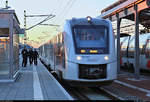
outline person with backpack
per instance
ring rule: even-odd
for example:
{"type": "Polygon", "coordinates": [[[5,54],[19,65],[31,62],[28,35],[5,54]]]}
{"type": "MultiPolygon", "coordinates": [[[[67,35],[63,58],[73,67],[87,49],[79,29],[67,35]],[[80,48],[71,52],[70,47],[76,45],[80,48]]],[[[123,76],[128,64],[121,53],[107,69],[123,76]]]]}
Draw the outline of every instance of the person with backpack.
{"type": "Polygon", "coordinates": [[[37,53],[36,49],[34,49],[33,54],[34,65],[37,65],[37,59],[39,56],[38,51],[37,53]]]}
{"type": "Polygon", "coordinates": [[[31,66],[33,62],[33,52],[32,48],[30,48],[28,53],[30,65],[31,66]]]}
{"type": "Polygon", "coordinates": [[[22,61],[22,67],[26,67],[27,64],[28,52],[26,48],[26,47],[25,45],[21,53],[22,55],[23,60],[22,61]]]}

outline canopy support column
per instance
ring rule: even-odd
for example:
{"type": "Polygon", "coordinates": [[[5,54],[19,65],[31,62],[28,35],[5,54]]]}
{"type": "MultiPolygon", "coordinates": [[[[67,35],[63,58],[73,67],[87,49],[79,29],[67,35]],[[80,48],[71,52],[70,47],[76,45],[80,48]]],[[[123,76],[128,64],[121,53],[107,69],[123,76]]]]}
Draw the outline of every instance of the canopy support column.
{"type": "Polygon", "coordinates": [[[135,14],[134,12],[135,26],[135,52],[134,56],[135,58],[135,64],[134,68],[135,72],[135,78],[139,79],[140,77],[139,73],[140,75],[139,70],[139,54],[140,56],[139,49],[139,14],[137,5],[134,6],[135,14]]]}
{"type": "Polygon", "coordinates": [[[119,18],[119,14],[118,13],[116,14],[117,20],[117,72],[120,73],[120,29],[121,19],[119,18]]]}

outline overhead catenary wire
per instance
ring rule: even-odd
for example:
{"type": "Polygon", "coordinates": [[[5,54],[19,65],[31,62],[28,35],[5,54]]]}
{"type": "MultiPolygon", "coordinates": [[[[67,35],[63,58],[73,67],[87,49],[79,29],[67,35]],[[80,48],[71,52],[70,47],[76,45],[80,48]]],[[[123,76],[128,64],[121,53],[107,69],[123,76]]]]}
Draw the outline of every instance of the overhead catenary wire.
{"type": "Polygon", "coordinates": [[[51,15],[51,13],[49,16],[40,22],[32,26],[25,30],[29,30],[38,25],[54,17],[55,17],[55,15],[51,15]]]}
{"type": "Polygon", "coordinates": [[[53,8],[52,13],[57,13],[54,11],[58,11],[57,10],[59,6],[59,4],[60,6],[63,0],[57,0],[58,2],[54,9],[53,8]],[[60,1],[60,2],[59,3],[59,1],[60,1]]]}
{"type": "Polygon", "coordinates": [[[49,14],[47,15],[28,15],[25,17],[40,17],[49,16],[49,14]]]}
{"type": "MultiPolygon", "coordinates": [[[[69,9],[69,11],[74,2],[74,0],[70,0],[66,3],[65,7],[62,9],[62,12],[57,17],[60,17],[60,15],[63,15],[63,16],[61,16],[61,17],[64,17],[66,12],[64,12],[69,9]],[[69,5],[71,5],[69,6],[69,5]],[[69,7],[69,8],[68,7],[69,7]],[[67,8],[68,8],[68,9],[67,8]]],[[[28,28],[28,29],[25,30],[29,30],[35,27],[35,26],[37,26],[37,25],[42,25],[43,22],[47,21],[52,18],[55,17],[55,15],[52,15],[52,14],[48,15],[48,17],[38,23],[28,28]]],[[[56,5],[56,8],[55,8],[52,10],[52,13],[59,7],[59,3],[56,5]]],[[[34,17],[34,15],[29,15],[25,17],[34,17]]],[[[56,22],[56,18],[54,22],[56,22]]],[[[52,24],[49,24],[49,25],[52,25],[52,24]]],[[[35,15],[36,17],[37,15],[35,15]]],[[[59,0],[56,1],[59,1],[59,0]]],[[[61,3],[60,4],[61,5],[61,3]]],[[[62,1],[62,0],[61,1],[62,1]]],[[[43,15],[42,15],[43,16],[43,15]]],[[[62,18],[61,18],[62,19],[62,18]]],[[[59,20],[60,21],[60,20],[59,20]]],[[[48,24],[47,24],[48,25],[48,24]]]]}
{"type": "Polygon", "coordinates": [[[67,14],[67,12],[70,8],[69,9],[70,5],[73,5],[71,4],[75,1],[73,0],[69,2],[67,6],[66,6],[59,19],[58,22],[60,22],[65,18],[62,18],[66,15],[64,14],[67,14]]]}
{"type": "MultiPolygon", "coordinates": [[[[47,16],[48,17],[38,23],[28,28],[28,29],[25,30],[29,30],[38,25],[42,25],[42,23],[47,21],[52,18],[55,17],[55,15],[52,15],[55,10],[55,9],[57,9],[57,5],[56,8],[55,8],[52,10],[51,14],[48,15],[26,15],[26,17],[42,17],[42,16],[47,16]]],[[[49,24],[49,25],[53,25],[54,26],[53,24],[49,24]]],[[[56,2],[60,0],[57,0],[56,2]]],[[[46,25],[45,23],[44,25],[46,25]]],[[[58,5],[58,4],[57,4],[58,5]]]]}
{"type": "MultiPolygon", "coordinates": [[[[51,26],[56,26],[54,27],[58,26],[57,27],[60,25],[48,24],[43,24],[43,22],[45,22],[52,18],[56,16],[57,15],[52,15],[55,11],[56,13],[57,8],[58,10],[61,5],[63,0],[57,0],[56,2],[56,6],[53,7],[55,7],[52,11],[51,9],[51,14],[48,16],[43,20],[36,24],[32,26],[25,30],[27,30],[31,29],[37,26],[38,25],[44,25],[48,26],[46,25],[51,26]],[[57,3],[57,1],[58,1],[58,2],[57,3]]],[[[43,14],[42,16],[44,16],[43,14]]],[[[51,19],[51,21],[52,21],[52,20],[51,19]]],[[[47,21],[47,23],[48,23],[48,22],[47,21]]]]}
{"type": "Polygon", "coordinates": [[[55,20],[52,21],[52,24],[57,25],[58,25],[59,25],[59,26],[54,26],[56,27],[56,31],[60,31],[57,29],[61,29],[60,28],[60,25],[58,24],[55,22],[60,18],[58,17],[62,17],[61,16],[64,12],[67,6],[70,5],[71,0],[70,2],[70,0],[68,1],[66,2],[68,3],[62,2],[64,1],[62,0],[61,0],[59,4],[57,6],[55,12],[56,10],[55,14],[56,14],[58,10],[57,10],[58,8],[60,12],[58,13],[55,19],[55,20]],[[63,5],[65,3],[64,7],[63,5]]]}
{"type": "Polygon", "coordinates": [[[64,7],[63,9],[62,7],[62,12],[59,13],[59,15],[57,15],[57,19],[56,18],[54,22],[55,24],[57,20],[58,21],[58,17],[62,17],[61,16],[65,11],[67,7],[68,6],[69,6],[72,1],[73,0],[68,0],[68,1],[64,7]]]}
{"type": "MultiPolygon", "coordinates": [[[[54,13],[55,15],[55,12],[58,8],[60,4],[61,6],[61,4],[63,0],[57,0],[56,3],[57,3],[55,7],[55,9],[54,7],[51,13],[52,15],[54,13]]],[[[50,24],[39,24],[39,25],[52,26],[58,26],[56,27],[60,26],[52,23],[50,24]]],[[[56,17],[57,17],[57,16],[56,15],[56,17]]]]}
{"type": "Polygon", "coordinates": [[[57,15],[54,21],[52,22],[55,23],[58,18],[59,17],[61,12],[62,12],[63,6],[64,3],[66,3],[62,1],[64,0],[61,0],[60,5],[59,7],[58,5],[59,9],[59,10],[55,10],[56,12],[55,12],[57,15]],[[58,12],[56,11],[60,11],[58,12]]]}
{"type": "Polygon", "coordinates": [[[38,24],[41,25],[52,26],[60,26],[60,25],[48,24],[38,24]]]}
{"type": "MultiPolygon", "coordinates": [[[[57,14],[57,10],[59,7],[59,12],[60,10],[61,9],[63,4],[63,0],[60,0],[59,4],[58,2],[56,8],[54,11],[55,14],[57,14]]],[[[57,18],[58,18],[58,14],[55,19],[55,20],[52,21],[53,25],[55,23],[57,18]]]]}
{"type": "MultiPolygon", "coordinates": [[[[65,19],[66,19],[67,15],[68,15],[70,10],[71,10],[71,6],[72,8],[73,6],[77,0],[73,0],[69,7],[68,6],[68,11],[64,13],[64,15],[63,15],[61,20],[59,21],[63,20],[62,21],[65,19]],[[65,13],[66,13],[67,14],[65,14],[65,13]]],[[[62,23],[63,23],[63,22],[62,22],[62,23]]]]}

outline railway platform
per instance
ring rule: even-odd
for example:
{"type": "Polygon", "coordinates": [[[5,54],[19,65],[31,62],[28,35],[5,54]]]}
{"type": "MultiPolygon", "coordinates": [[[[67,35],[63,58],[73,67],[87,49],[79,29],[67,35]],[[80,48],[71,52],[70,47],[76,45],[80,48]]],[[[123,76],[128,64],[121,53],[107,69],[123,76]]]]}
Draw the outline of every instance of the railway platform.
{"type": "MultiPolygon", "coordinates": [[[[14,82],[0,83],[0,100],[73,100],[72,98],[55,79],[42,64],[38,59],[38,64],[37,66],[31,65],[30,67],[29,62],[27,66],[27,67],[22,68],[20,65],[20,73],[18,79],[14,82]]],[[[20,64],[21,66],[21,63],[20,64]]]]}
{"type": "Polygon", "coordinates": [[[150,86],[149,88],[150,82],[150,77],[142,75],[140,75],[140,79],[135,79],[135,77],[133,73],[123,72],[121,72],[118,76],[117,80],[114,81],[111,85],[102,87],[102,89],[106,91],[116,97],[121,100],[137,100],[146,101],[150,101],[150,86]]]}

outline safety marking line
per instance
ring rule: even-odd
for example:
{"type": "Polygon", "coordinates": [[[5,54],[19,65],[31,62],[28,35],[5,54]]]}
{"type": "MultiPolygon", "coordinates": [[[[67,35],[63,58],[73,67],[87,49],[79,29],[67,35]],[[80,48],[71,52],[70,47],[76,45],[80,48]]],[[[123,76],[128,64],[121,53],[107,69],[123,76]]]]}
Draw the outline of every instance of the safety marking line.
{"type": "Polygon", "coordinates": [[[65,97],[66,95],[69,100],[74,100],[69,94],[60,84],[53,76],[46,68],[46,70],[49,74],[52,79],[52,81],[53,79],[56,84],[57,84],[58,88],[59,86],[60,88],[63,92],[65,95],[65,97]]]}
{"type": "Polygon", "coordinates": [[[147,96],[150,97],[150,90],[145,89],[137,87],[133,85],[127,84],[127,83],[116,80],[115,81],[115,82],[128,87],[131,88],[142,91],[147,93],[146,97],[147,96]]]}
{"type": "Polygon", "coordinates": [[[34,100],[43,100],[43,96],[41,88],[39,79],[38,74],[36,68],[37,68],[34,64],[33,66],[33,81],[34,95],[34,100]]]}

